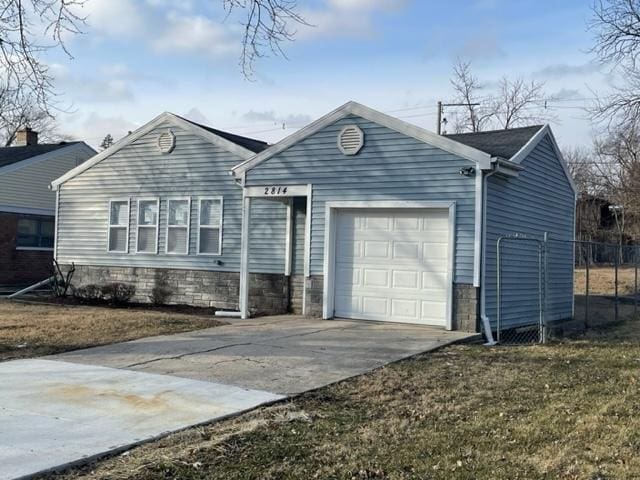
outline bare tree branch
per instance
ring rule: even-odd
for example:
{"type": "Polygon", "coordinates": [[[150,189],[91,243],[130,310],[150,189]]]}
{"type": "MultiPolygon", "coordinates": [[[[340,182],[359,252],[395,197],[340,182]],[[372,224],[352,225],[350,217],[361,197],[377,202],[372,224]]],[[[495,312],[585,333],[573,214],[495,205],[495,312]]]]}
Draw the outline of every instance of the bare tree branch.
{"type": "Polygon", "coordinates": [[[299,25],[311,26],[296,12],[297,6],[297,0],[223,0],[225,8],[229,15],[236,10],[246,10],[246,18],[242,23],[243,27],[242,48],[240,60],[240,68],[247,79],[253,78],[255,61],[266,56],[270,53],[286,57],[282,44],[293,40],[296,33],[292,26],[299,25]]]}

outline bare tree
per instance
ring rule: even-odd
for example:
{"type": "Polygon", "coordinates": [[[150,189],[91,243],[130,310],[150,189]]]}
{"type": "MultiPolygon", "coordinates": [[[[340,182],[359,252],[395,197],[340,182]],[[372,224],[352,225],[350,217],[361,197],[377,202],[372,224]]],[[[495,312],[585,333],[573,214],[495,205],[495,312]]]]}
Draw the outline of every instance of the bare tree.
{"type": "Polygon", "coordinates": [[[295,35],[295,25],[311,26],[296,11],[298,6],[296,0],[223,0],[226,10],[230,16],[235,10],[243,10],[246,14],[245,19],[241,21],[243,27],[242,48],[240,63],[243,74],[248,78],[252,78],[255,61],[271,53],[282,56],[286,58],[282,44],[293,40],[295,35]]]}
{"type": "Polygon", "coordinates": [[[550,111],[545,108],[547,100],[544,90],[544,83],[533,81],[527,82],[523,78],[511,79],[505,76],[499,80],[497,92],[493,99],[493,109],[495,121],[500,128],[507,129],[551,120],[553,116],[550,111]]]}
{"type": "Polygon", "coordinates": [[[604,137],[595,141],[595,160],[596,174],[601,182],[601,187],[612,204],[620,206],[624,214],[625,221],[621,223],[616,215],[617,225],[621,239],[624,234],[630,234],[636,237],[640,234],[640,130],[627,125],[609,131],[604,137]]]}
{"type": "Polygon", "coordinates": [[[599,97],[591,109],[596,120],[605,121],[611,126],[635,124],[640,118],[640,72],[637,67],[637,58],[640,51],[640,2],[636,0],[597,0],[592,9],[594,15],[589,23],[589,27],[594,33],[595,44],[591,50],[602,64],[611,65],[613,70],[619,70],[621,83],[615,85],[611,93],[599,97]]]}
{"type": "Polygon", "coordinates": [[[85,0],[0,0],[0,103],[0,110],[4,112],[10,109],[23,109],[27,105],[34,105],[42,112],[50,114],[54,95],[51,75],[47,66],[42,60],[43,53],[54,48],[61,49],[69,54],[65,46],[65,38],[69,35],[80,33],[85,20],[75,13],[85,0]]]}
{"type": "Polygon", "coordinates": [[[545,95],[543,82],[532,81],[528,82],[522,78],[512,79],[504,77],[499,80],[496,91],[489,91],[472,72],[470,62],[458,59],[454,65],[452,77],[450,81],[455,95],[455,102],[463,105],[464,113],[454,114],[454,129],[458,132],[476,132],[494,128],[507,129],[547,121],[555,121],[556,117],[547,106],[547,101],[551,99],[545,95]]]}
{"type": "Polygon", "coordinates": [[[486,125],[490,122],[494,114],[492,110],[486,103],[482,103],[481,93],[483,93],[484,87],[475,75],[471,72],[471,62],[458,58],[454,64],[453,71],[453,76],[450,81],[455,93],[454,102],[464,104],[464,114],[455,116],[454,131],[461,132],[467,131],[474,132],[482,131],[486,125]]]}
{"type": "Polygon", "coordinates": [[[29,127],[38,132],[40,141],[47,142],[57,142],[70,139],[68,136],[62,135],[58,132],[57,125],[54,118],[48,113],[33,105],[26,104],[22,105],[14,105],[11,109],[0,111],[0,145],[9,146],[14,142],[17,131],[26,127],[29,127]]]}

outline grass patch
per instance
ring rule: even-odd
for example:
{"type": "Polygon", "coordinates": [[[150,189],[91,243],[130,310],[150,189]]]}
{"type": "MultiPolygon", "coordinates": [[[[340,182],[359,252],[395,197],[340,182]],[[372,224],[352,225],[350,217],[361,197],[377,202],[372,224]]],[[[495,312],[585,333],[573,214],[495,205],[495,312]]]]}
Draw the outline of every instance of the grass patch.
{"type": "Polygon", "coordinates": [[[65,351],[130,340],[155,335],[175,333],[218,326],[224,323],[210,317],[202,315],[167,312],[134,308],[116,308],[89,306],[70,306],[14,302],[0,299],[0,361],[58,353],[65,351]]]}
{"type": "MultiPolygon", "coordinates": [[[[589,290],[591,295],[615,295],[615,270],[614,266],[594,266],[589,269],[589,290]]],[[[635,269],[632,267],[620,266],[618,270],[618,295],[633,295],[635,291],[635,269]]],[[[576,268],[574,278],[574,293],[577,295],[584,295],[586,290],[586,268],[576,268]]]]}
{"type": "Polygon", "coordinates": [[[487,348],[479,345],[456,345],[384,368],[370,374],[310,393],[289,402],[257,410],[241,417],[176,434],[83,469],[75,470],[54,478],[73,479],[325,479],[613,479],[640,478],[640,322],[623,324],[614,330],[599,330],[580,340],[541,346],[487,348]]]}

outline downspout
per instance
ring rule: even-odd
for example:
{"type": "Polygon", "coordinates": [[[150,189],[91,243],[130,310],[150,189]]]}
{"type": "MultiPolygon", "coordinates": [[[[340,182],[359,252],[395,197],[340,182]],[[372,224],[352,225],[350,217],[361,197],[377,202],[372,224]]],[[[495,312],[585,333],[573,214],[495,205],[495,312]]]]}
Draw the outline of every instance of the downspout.
{"type": "Polygon", "coordinates": [[[481,294],[480,301],[481,303],[480,314],[484,329],[487,341],[484,345],[488,346],[492,346],[497,344],[493,337],[490,320],[486,314],[485,298],[486,294],[485,282],[486,278],[485,272],[486,254],[486,230],[487,190],[488,178],[496,173],[497,173],[497,163],[493,163],[491,171],[483,175],[482,196],[482,211],[481,254],[481,294]]]}

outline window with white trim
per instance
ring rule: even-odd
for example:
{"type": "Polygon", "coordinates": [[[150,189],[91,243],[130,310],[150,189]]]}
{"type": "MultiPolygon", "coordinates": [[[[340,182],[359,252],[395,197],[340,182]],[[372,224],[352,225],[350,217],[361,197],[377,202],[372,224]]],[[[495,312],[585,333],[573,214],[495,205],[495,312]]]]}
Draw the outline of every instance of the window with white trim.
{"type": "Polygon", "coordinates": [[[221,197],[215,198],[203,198],[199,200],[198,217],[198,254],[205,255],[220,255],[222,246],[222,228],[223,206],[223,201],[221,197]]]}
{"type": "Polygon", "coordinates": [[[157,253],[159,210],[159,199],[142,199],[138,200],[137,223],[137,232],[136,253],[157,253]]]}
{"type": "Polygon", "coordinates": [[[166,242],[166,253],[171,254],[189,254],[189,232],[190,218],[191,202],[190,198],[180,198],[178,199],[167,199],[167,219],[166,242]]]}
{"type": "Polygon", "coordinates": [[[109,203],[109,215],[108,238],[108,251],[115,253],[128,253],[129,225],[129,219],[130,201],[128,200],[111,200],[109,203]]]}

